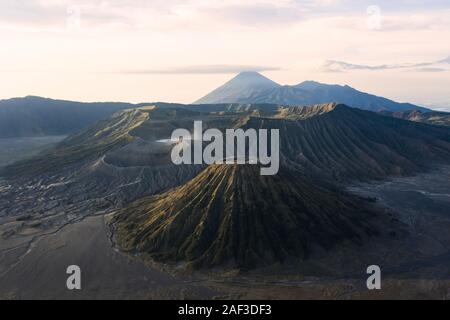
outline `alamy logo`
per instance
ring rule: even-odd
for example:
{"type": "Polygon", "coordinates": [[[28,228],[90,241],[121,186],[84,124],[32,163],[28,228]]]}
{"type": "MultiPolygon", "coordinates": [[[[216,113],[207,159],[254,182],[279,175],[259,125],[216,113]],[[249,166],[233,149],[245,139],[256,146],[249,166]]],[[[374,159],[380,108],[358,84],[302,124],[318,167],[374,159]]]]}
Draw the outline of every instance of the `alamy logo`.
{"type": "Polygon", "coordinates": [[[81,290],[81,270],[79,266],[76,265],[72,265],[67,268],[66,272],[69,276],[70,275],[67,279],[66,284],[68,290],[81,290]]]}
{"type": "Polygon", "coordinates": [[[368,290],[380,290],[381,288],[381,268],[377,265],[372,265],[367,268],[367,274],[369,274],[370,275],[366,282],[368,290]]]}
{"type": "Polygon", "coordinates": [[[186,129],[177,129],[172,133],[171,140],[176,143],[172,150],[171,157],[173,163],[178,165],[185,164],[261,164],[260,175],[274,175],[278,173],[279,167],[279,129],[273,129],[269,130],[265,129],[248,129],[244,131],[243,129],[225,129],[225,135],[218,129],[209,129],[203,132],[203,126],[202,121],[194,121],[193,138],[190,131],[186,129]],[[270,144],[269,141],[269,131],[270,133],[270,144]],[[205,147],[205,142],[208,143],[205,147]]]}
{"type": "Polygon", "coordinates": [[[82,11],[80,6],[74,5],[70,5],[72,6],[67,7],[67,15],[68,13],[67,21],[66,23],[68,28],[79,29],[81,26],[81,17],[82,11]]]}

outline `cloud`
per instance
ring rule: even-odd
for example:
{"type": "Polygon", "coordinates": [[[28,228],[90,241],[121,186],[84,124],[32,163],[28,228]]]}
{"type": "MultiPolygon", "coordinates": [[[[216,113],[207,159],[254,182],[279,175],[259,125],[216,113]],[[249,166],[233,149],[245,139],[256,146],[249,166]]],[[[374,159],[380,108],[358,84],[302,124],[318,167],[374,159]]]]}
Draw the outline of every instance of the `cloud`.
{"type": "Polygon", "coordinates": [[[198,66],[189,66],[173,68],[161,69],[153,69],[133,70],[121,71],[117,73],[124,74],[232,74],[247,71],[263,72],[264,71],[275,71],[281,69],[277,67],[265,66],[238,65],[237,65],[202,65],[198,66]]]}
{"type": "Polygon", "coordinates": [[[310,7],[312,1],[306,1],[306,6],[295,0],[256,0],[245,2],[238,0],[156,0],[148,1],[138,0],[134,1],[114,0],[105,1],[95,0],[29,0],[25,1],[5,0],[0,0],[0,20],[3,24],[8,23],[15,25],[20,25],[40,27],[47,26],[60,26],[64,24],[70,14],[67,10],[71,7],[79,8],[84,24],[88,26],[97,26],[107,24],[124,22],[129,25],[140,25],[151,24],[150,20],[155,20],[164,23],[182,23],[186,21],[198,23],[202,21],[227,21],[244,25],[255,24],[289,23],[300,18],[306,7],[310,7]]]}
{"type": "Polygon", "coordinates": [[[413,70],[413,71],[420,72],[444,72],[448,70],[443,68],[429,67],[425,67],[427,68],[421,68],[413,70]]]}
{"type": "Polygon", "coordinates": [[[253,26],[259,26],[279,24],[286,24],[301,21],[304,16],[302,11],[294,7],[278,7],[268,4],[260,4],[262,5],[230,6],[226,6],[218,10],[211,8],[206,9],[202,12],[214,17],[215,16],[224,20],[238,23],[242,25],[253,26]]]}
{"type": "Polygon", "coordinates": [[[421,105],[423,105],[431,109],[438,111],[446,112],[450,112],[450,101],[440,101],[438,102],[426,102],[421,105]]]}
{"type": "MultiPolygon", "coordinates": [[[[289,25],[326,16],[332,18],[346,16],[346,22],[350,16],[354,16],[354,25],[361,26],[360,20],[366,21],[366,9],[373,1],[361,1],[356,4],[352,1],[344,0],[253,0],[249,1],[235,0],[136,0],[132,1],[118,0],[37,0],[18,1],[14,0],[0,0],[0,24],[8,24],[15,27],[22,26],[38,28],[63,27],[70,16],[67,9],[76,5],[80,10],[83,27],[119,26],[146,27],[154,29],[166,29],[181,26],[182,28],[207,25],[209,30],[214,23],[221,25],[267,28],[289,25]]],[[[427,1],[426,5],[418,2],[413,6],[405,1],[384,1],[380,0],[376,3],[382,11],[383,21],[381,31],[388,31],[417,28],[424,29],[443,25],[448,26],[450,22],[447,14],[438,8],[444,7],[444,1],[437,0],[427,1]],[[420,12],[430,8],[436,10],[437,14],[432,16],[420,12]],[[408,14],[405,9],[415,10],[420,14],[408,14]],[[400,11],[400,16],[394,15],[400,11]]]]}
{"type": "Polygon", "coordinates": [[[397,70],[402,70],[402,69],[414,71],[425,72],[441,72],[450,70],[450,57],[442,60],[429,62],[413,63],[388,64],[378,65],[372,65],[356,64],[342,61],[334,60],[327,60],[323,66],[323,70],[326,72],[342,72],[359,70],[372,71],[397,70]]]}

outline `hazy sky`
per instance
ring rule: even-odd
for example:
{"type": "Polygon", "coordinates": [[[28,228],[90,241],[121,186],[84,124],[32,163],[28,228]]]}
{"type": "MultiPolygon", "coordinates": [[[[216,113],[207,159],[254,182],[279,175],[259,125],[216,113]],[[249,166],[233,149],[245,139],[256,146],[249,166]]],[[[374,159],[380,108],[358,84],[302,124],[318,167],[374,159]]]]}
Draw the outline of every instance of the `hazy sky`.
{"type": "Polygon", "coordinates": [[[242,70],[258,70],[280,84],[294,84],[307,80],[350,85],[358,89],[398,100],[431,106],[450,107],[450,0],[413,1],[279,0],[138,0],[80,1],[60,0],[0,0],[0,98],[31,95],[86,101],[147,101],[192,102],[223,83],[242,70]]]}

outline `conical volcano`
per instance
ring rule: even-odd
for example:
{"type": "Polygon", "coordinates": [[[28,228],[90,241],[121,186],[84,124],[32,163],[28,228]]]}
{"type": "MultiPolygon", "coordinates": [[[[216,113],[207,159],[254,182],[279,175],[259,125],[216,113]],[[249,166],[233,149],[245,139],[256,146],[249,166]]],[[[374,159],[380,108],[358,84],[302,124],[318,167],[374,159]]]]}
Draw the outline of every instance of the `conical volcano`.
{"type": "Polygon", "coordinates": [[[230,103],[235,102],[237,96],[251,99],[259,95],[267,90],[271,90],[280,87],[280,85],[257,72],[251,72],[247,71],[241,73],[220,87],[216,89],[204,97],[195,102],[199,104],[208,103],[206,104],[215,103],[230,103]]]}
{"type": "Polygon", "coordinates": [[[116,215],[114,221],[117,239],[120,246],[129,252],[149,254],[155,260],[168,263],[185,262],[197,268],[206,268],[216,266],[230,266],[242,268],[250,268],[269,265],[292,258],[307,259],[316,248],[330,250],[335,244],[344,241],[354,244],[361,244],[365,239],[378,233],[379,214],[370,208],[367,201],[310,182],[292,172],[281,170],[276,176],[260,176],[259,167],[254,165],[214,165],[208,167],[187,184],[161,195],[145,198],[136,202],[116,215]]]}

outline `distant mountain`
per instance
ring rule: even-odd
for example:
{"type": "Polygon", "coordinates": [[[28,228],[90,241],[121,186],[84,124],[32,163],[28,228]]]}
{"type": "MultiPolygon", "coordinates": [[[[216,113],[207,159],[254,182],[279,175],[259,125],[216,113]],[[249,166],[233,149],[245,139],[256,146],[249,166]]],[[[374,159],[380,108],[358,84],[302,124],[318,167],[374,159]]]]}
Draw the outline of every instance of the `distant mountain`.
{"type": "Polygon", "coordinates": [[[132,104],[124,103],[84,103],[50,99],[32,96],[28,96],[23,98],[17,98],[5,100],[0,100],[0,138],[13,137],[28,137],[37,136],[66,135],[77,131],[111,115],[115,112],[122,109],[134,107],[132,104]]]}
{"type": "Polygon", "coordinates": [[[119,102],[86,103],[62,100],[57,100],[33,96],[28,96],[23,98],[16,98],[4,100],[0,100],[0,138],[36,137],[68,135],[88,127],[101,120],[107,119],[114,113],[121,110],[150,106],[157,106],[161,109],[172,109],[176,108],[201,112],[233,112],[251,110],[272,111],[277,110],[278,106],[263,104],[259,105],[239,104],[231,104],[191,105],[159,102],[155,103],[143,103],[135,104],[119,102]]]}
{"type": "MultiPolygon", "coordinates": [[[[289,106],[325,104],[333,102],[342,103],[357,108],[380,112],[393,112],[417,110],[422,112],[422,117],[407,119],[422,122],[443,124],[433,118],[429,121],[419,121],[430,115],[424,115],[431,110],[406,103],[400,103],[358,91],[348,86],[328,85],[312,81],[307,81],[294,86],[282,86],[256,72],[243,72],[225,84],[198,101],[194,104],[188,105],[165,103],[145,103],[135,104],[118,102],[88,103],[51,99],[32,96],[4,100],[0,100],[0,138],[31,137],[67,135],[76,132],[110,116],[120,110],[146,106],[155,105],[162,109],[167,108],[181,108],[204,112],[231,112],[251,110],[259,110],[263,112],[272,112],[280,106],[289,106]]],[[[444,114],[443,123],[449,122],[444,114]]]]}
{"type": "Polygon", "coordinates": [[[222,86],[216,89],[195,103],[200,104],[212,104],[236,102],[249,103],[253,103],[262,95],[269,91],[274,90],[280,87],[280,85],[265,77],[257,72],[242,72],[222,86]]]}
{"type": "Polygon", "coordinates": [[[450,113],[444,112],[423,112],[419,110],[409,110],[405,111],[399,111],[395,112],[385,111],[381,111],[380,114],[406,120],[425,123],[435,125],[450,126],[450,113]]]}
{"type": "Polygon", "coordinates": [[[390,111],[413,110],[429,111],[428,109],[407,103],[400,103],[381,97],[358,91],[348,86],[332,85],[324,84],[312,81],[308,81],[292,86],[281,86],[256,72],[246,72],[240,74],[225,84],[199,100],[195,103],[202,104],[227,103],[258,104],[265,103],[283,105],[309,105],[331,103],[342,103],[352,107],[373,111],[377,111],[386,110],[390,111]]]}

